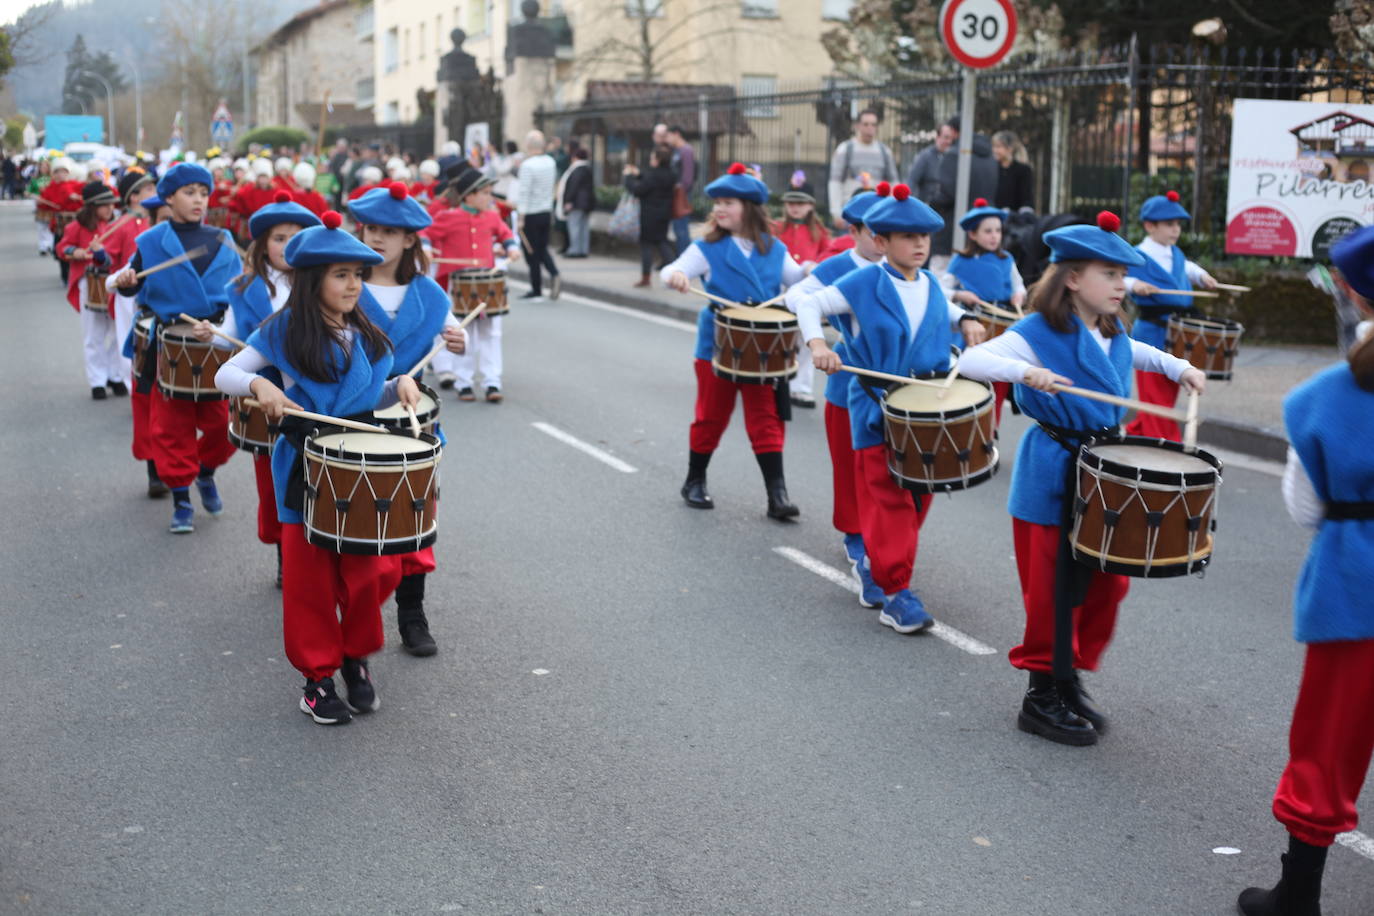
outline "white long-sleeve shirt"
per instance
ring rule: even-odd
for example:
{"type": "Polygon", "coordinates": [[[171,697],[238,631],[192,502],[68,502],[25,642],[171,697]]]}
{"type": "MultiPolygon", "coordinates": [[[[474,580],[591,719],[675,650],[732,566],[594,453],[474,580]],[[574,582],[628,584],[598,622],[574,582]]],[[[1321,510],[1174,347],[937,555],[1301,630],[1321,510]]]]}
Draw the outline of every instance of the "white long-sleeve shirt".
{"type": "Polygon", "coordinates": [[[1325,503],[1318,497],[1295,449],[1290,446],[1287,452],[1287,459],[1281,484],[1281,492],[1289,515],[1297,524],[1310,528],[1318,528],[1325,516],[1325,503]]]}
{"type": "MultiPolygon", "coordinates": [[[[246,347],[236,354],[216,371],[215,380],[217,389],[232,397],[252,397],[251,383],[258,378],[261,371],[273,365],[260,351],[253,347],[246,347]]],[[[391,406],[398,401],[396,390],[399,377],[387,380],[375,409],[391,406]]],[[[351,347],[355,332],[351,328],[343,330],[347,345],[351,347]]],[[[283,390],[288,391],[295,386],[295,381],[283,373],[284,384],[283,390]]]]}
{"type": "MultiPolygon", "coordinates": [[[[821,319],[853,313],[850,303],[836,286],[828,286],[798,303],[798,320],[804,343],[823,336],[821,319]]],[[[896,290],[906,312],[912,340],[924,319],[930,296],[930,281],[925,273],[921,271],[913,281],[886,273],[896,290]]],[[[946,300],[947,311],[951,328],[957,328],[960,320],[967,314],[964,309],[946,300]]],[[[853,322],[856,337],[860,331],[857,322],[853,322]]]]}
{"type": "MultiPolygon", "coordinates": [[[[1173,269],[1173,246],[1164,246],[1147,237],[1135,247],[1143,254],[1150,258],[1166,272],[1171,273],[1173,269]]],[[[1196,287],[1202,285],[1203,278],[1210,278],[1210,275],[1195,262],[1189,260],[1185,262],[1186,274],[1191,284],[1196,287]]],[[[1124,280],[1128,292],[1133,292],[1137,283],[1148,282],[1140,278],[1128,276],[1124,280]]]]}
{"type": "MultiPolygon", "coordinates": [[[[815,277],[814,272],[809,272],[800,282],[789,287],[784,296],[784,303],[791,312],[797,313],[799,304],[806,298],[824,289],[826,285],[819,278],[815,277]]],[[[857,248],[852,248],[837,257],[848,257],[856,268],[861,268],[877,262],[868,260],[859,255],[857,248]]]]}
{"type": "MultiPolygon", "coordinates": [[[[965,289],[958,277],[947,269],[939,278],[942,288],[950,293],[965,289]]],[[[1026,292],[1026,287],[1017,267],[1014,259],[1009,256],[1011,271],[1012,295],[1026,292]]]]}
{"type": "MultiPolygon", "coordinates": [[[[674,272],[681,272],[690,279],[704,276],[709,273],[710,265],[699,246],[692,244],[673,262],[664,266],[660,272],[660,278],[666,284],[674,272]]],[[[785,256],[782,271],[782,285],[789,287],[798,284],[806,277],[802,267],[789,256],[785,256]]],[[[753,252],[754,246],[752,241],[733,235],[731,239],[747,257],[753,252]]],[[[784,245],[775,238],[773,245],[784,245]]]]}
{"type": "MultiPolygon", "coordinates": [[[[408,285],[380,285],[369,282],[364,285],[390,319],[395,317],[403,303],[408,289],[408,285]]],[[[459,327],[461,323],[451,311],[446,314],[444,327],[459,327]]]]}
{"type": "MultiPolygon", "coordinates": [[[[278,312],[285,304],[291,289],[291,277],[269,265],[268,270],[268,277],[275,292],[270,298],[272,313],[278,312]]],[[[238,327],[233,308],[227,308],[223,322],[220,326],[221,332],[235,338],[243,339],[246,337],[238,327]]],[[[235,345],[217,335],[213,340],[213,346],[223,349],[234,349],[235,345]]]]}
{"type": "Polygon", "coordinates": [[[556,165],[552,157],[544,153],[526,158],[519,166],[518,185],[513,194],[516,209],[522,217],[551,212],[554,206],[556,178],[556,165]]]}
{"type": "MultiPolygon", "coordinates": [[[[1015,330],[1011,330],[997,337],[965,350],[960,358],[959,373],[969,378],[984,381],[1019,382],[1024,381],[1026,371],[1032,368],[1045,368],[1027,339],[1015,330]]],[[[1162,373],[1175,382],[1192,365],[1188,361],[1177,358],[1141,341],[1130,339],[1133,366],[1136,370],[1162,373]]],[[[1103,335],[1099,329],[1093,327],[1089,332],[1105,354],[1110,351],[1111,339],[1103,335]]]]}

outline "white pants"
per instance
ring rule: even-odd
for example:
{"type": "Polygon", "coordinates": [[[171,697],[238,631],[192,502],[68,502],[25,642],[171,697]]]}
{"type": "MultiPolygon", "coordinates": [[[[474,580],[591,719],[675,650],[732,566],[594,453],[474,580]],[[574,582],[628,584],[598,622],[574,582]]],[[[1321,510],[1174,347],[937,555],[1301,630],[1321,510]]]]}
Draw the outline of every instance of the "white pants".
{"type": "Polygon", "coordinates": [[[128,361],[123,358],[120,352],[120,342],[116,341],[115,324],[106,311],[95,311],[82,307],[81,312],[81,321],[83,333],[85,368],[89,388],[105,387],[110,382],[125,382],[129,373],[128,361]]]}
{"type": "Polygon", "coordinates": [[[798,359],[798,373],[789,383],[790,393],[808,396],[813,395],[813,383],[814,371],[812,354],[808,346],[803,344],[799,350],[798,359]]]}
{"type": "Polygon", "coordinates": [[[46,224],[36,224],[38,236],[38,251],[41,253],[52,253],[55,242],[52,232],[46,224]]]}
{"type": "Polygon", "coordinates": [[[480,317],[468,326],[465,354],[453,356],[453,371],[456,376],[456,388],[473,387],[474,370],[481,374],[483,387],[501,387],[502,363],[502,347],[501,342],[503,316],[480,317]]]}
{"type": "MultiPolygon", "coordinates": [[[[137,310],[137,304],[134,298],[115,294],[114,299],[116,344],[122,356],[122,349],[125,341],[127,340],[134,321],[137,310]]],[[[126,376],[131,372],[130,361],[124,358],[126,376]]]]}

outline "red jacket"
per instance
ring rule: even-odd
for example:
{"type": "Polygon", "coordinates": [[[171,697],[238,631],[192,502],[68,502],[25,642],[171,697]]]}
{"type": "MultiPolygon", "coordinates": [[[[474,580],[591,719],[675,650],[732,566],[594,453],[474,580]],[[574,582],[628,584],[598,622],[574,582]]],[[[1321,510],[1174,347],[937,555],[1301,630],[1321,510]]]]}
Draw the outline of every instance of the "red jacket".
{"type": "MultiPolygon", "coordinates": [[[[513,238],[510,228],[501,218],[497,210],[493,209],[476,214],[461,207],[443,210],[435,218],[434,223],[420,234],[430,239],[436,257],[456,259],[471,259],[481,262],[471,268],[493,268],[495,257],[492,246],[504,243],[513,238]]],[[[463,265],[437,264],[436,281],[446,288],[448,276],[455,270],[463,269],[463,265]]]]}
{"type": "Polygon", "coordinates": [[[297,190],[292,192],[293,200],[307,209],[317,216],[321,216],[329,208],[326,199],[318,192],[314,190],[297,190]]]}
{"type": "Polygon", "coordinates": [[[772,227],[773,234],[785,244],[789,253],[798,264],[816,263],[826,258],[830,243],[829,233],[822,228],[817,239],[813,239],[809,227],[803,224],[783,222],[775,222],[772,227]]]}
{"type": "Polygon", "coordinates": [[[383,186],[379,183],[361,185],[353,190],[348,196],[348,200],[354,200],[377,187],[383,186]]]}
{"type": "Polygon", "coordinates": [[[855,242],[853,234],[845,234],[834,239],[825,253],[826,258],[837,255],[855,247],[855,242]]]}
{"type": "Polygon", "coordinates": [[[235,192],[228,205],[231,211],[240,215],[246,224],[247,219],[259,209],[273,202],[279,188],[271,187],[265,189],[259,188],[254,184],[245,184],[235,192]]]}
{"type": "Polygon", "coordinates": [[[118,271],[128,264],[136,250],[136,237],[150,227],[148,222],[141,218],[131,218],[125,220],[105,239],[103,244],[110,258],[111,264],[110,269],[112,273],[118,271]]]}
{"type": "Polygon", "coordinates": [[[289,192],[294,192],[299,190],[299,186],[290,175],[276,175],[271,179],[275,190],[285,190],[289,192]]]}
{"type": "Polygon", "coordinates": [[[431,217],[437,217],[439,213],[450,208],[448,201],[443,195],[436,197],[426,205],[426,209],[431,217]]]}
{"type": "Polygon", "coordinates": [[[432,201],[439,192],[439,182],[437,181],[426,182],[418,181],[411,184],[409,188],[409,192],[410,196],[417,198],[421,203],[426,204],[432,201]]]}
{"type": "MultiPolygon", "coordinates": [[[[68,248],[86,248],[95,237],[106,230],[109,224],[104,222],[98,223],[95,231],[88,230],[74,220],[66,228],[55,248],[56,256],[69,263],[67,299],[70,305],[80,313],[85,296],[84,275],[86,267],[92,263],[92,259],[80,259],[69,257],[66,253],[68,248]]],[[[120,267],[107,260],[105,264],[100,265],[108,274],[120,267]]],[[[112,294],[107,290],[107,305],[112,304],[112,294]]]]}
{"type": "MultiPolygon", "coordinates": [[[[82,183],[74,181],[50,182],[39,195],[39,199],[45,201],[47,205],[40,208],[45,212],[52,214],[59,212],[75,212],[81,208],[82,204],[81,190],[82,183]]],[[[50,219],[48,228],[56,230],[56,219],[50,219]]]]}

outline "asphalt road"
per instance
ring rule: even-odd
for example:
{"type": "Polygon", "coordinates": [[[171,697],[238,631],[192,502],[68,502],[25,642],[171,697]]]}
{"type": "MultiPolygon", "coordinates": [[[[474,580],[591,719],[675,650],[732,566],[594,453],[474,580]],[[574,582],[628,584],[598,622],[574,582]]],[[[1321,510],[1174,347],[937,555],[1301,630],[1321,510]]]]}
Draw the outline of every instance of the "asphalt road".
{"type": "MultiPolygon", "coordinates": [[[[283,658],[271,552],[254,539],[251,462],[239,455],[220,473],[227,511],[184,538],[165,533],[170,506],[143,497],[143,468],[130,458],[127,402],[91,402],[81,372],[79,323],[62,300],[53,262],[35,257],[28,207],[0,205],[0,250],[7,285],[0,303],[4,551],[0,555],[0,663],[7,702],[0,716],[0,913],[86,914],[409,913],[1227,914],[1242,886],[1275,879],[1284,836],[1268,807],[1281,767],[1302,652],[1290,637],[1290,593],[1308,538],[1286,519],[1272,472],[1227,467],[1216,559],[1205,578],[1135,583],[1104,670],[1089,681],[1115,728],[1096,748],[1065,749],[1014,730],[1023,677],[1005,661],[1022,621],[1005,502],[1009,474],[936,503],[923,537],[915,585],[937,619],[997,651],[977,656],[934,636],[897,637],[841,587],[778,551],[787,547],[831,568],[845,565],[830,519],[829,464],[818,412],[789,426],[789,489],[804,512],[795,525],[767,521],[762,486],[738,417],[710,470],[715,512],[689,511],[678,499],[691,408],[690,335],[684,327],[574,301],[521,305],[506,321],[507,402],[500,407],[447,400],[442,524],[428,606],[442,653],[418,660],[400,653],[388,605],[388,645],[374,661],[382,710],[343,728],[318,728],[296,710],[300,679],[283,658]],[[548,424],[633,466],[618,471],[533,424],[548,424]]],[[[1326,913],[1374,914],[1374,861],[1352,848],[1335,847],[1327,870],[1326,913]]],[[[1024,422],[1014,417],[1002,430],[1008,463],[1024,422]]]]}

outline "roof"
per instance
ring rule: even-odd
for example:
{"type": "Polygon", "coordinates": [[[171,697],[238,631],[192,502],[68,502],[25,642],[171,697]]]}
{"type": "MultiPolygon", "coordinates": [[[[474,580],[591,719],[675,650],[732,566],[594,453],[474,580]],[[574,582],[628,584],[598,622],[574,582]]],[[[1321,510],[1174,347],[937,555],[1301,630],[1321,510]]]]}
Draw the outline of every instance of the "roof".
{"type": "Polygon", "coordinates": [[[1301,133],[1309,128],[1315,127],[1333,119],[1341,119],[1336,123],[1329,126],[1332,134],[1338,133],[1355,126],[1374,127],[1374,123],[1362,118],[1344,111],[1338,110],[1290,129],[1290,133],[1301,138],[1301,133]]]}
{"type": "Polygon", "coordinates": [[[284,41],[294,32],[301,28],[314,19],[338,9],[351,6],[352,0],[322,0],[316,6],[310,7],[298,13],[256,45],[252,50],[256,51],[284,41]]]}
{"type": "MultiPolygon", "coordinates": [[[[702,95],[717,101],[731,99],[736,94],[731,86],[707,84],[648,83],[632,81],[591,80],[587,84],[586,97],[581,107],[548,114],[574,118],[574,132],[650,133],[656,123],[682,121],[695,131],[698,121],[698,101],[702,95]]],[[[729,132],[749,133],[745,119],[733,108],[716,104],[708,106],[708,133],[717,134],[729,132]]]]}

